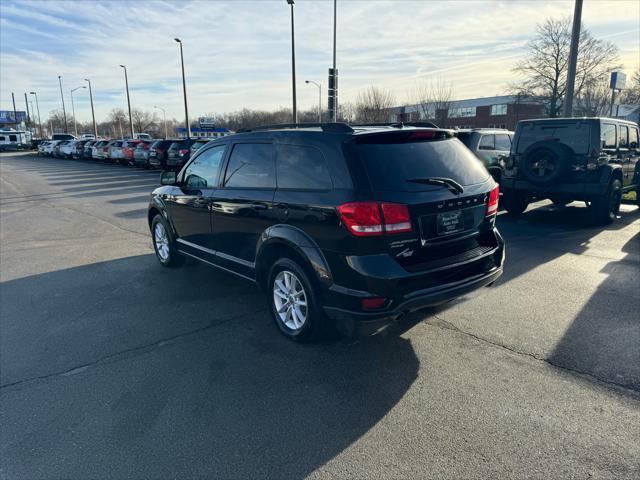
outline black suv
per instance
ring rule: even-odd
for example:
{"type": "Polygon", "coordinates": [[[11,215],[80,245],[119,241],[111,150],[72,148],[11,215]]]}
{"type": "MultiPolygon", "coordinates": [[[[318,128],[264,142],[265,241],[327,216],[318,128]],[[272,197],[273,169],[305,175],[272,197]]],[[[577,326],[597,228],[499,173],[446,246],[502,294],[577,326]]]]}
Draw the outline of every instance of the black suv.
{"type": "Polygon", "coordinates": [[[267,292],[271,313],[281,332],[294,340],[314,339],[331,324],[345,334],[377,330],[410,311],[445,302],[493,282],[501,275],[505,245],[495,226],[499,188],[483,166],[450,130],[389,126],[363,127],[333,124],[263,127],[212,141],[197,151],[180,172],[166,171],[161,174],[161,186],[152,192],[147,216],[157,257],[163,266],[180,265],[186,255],[255,282],[267,292]]]}
{"type": "Polygon", "coordinates": [[[503,193],[502,205],[509,213],[517,215],[523,213],[531,200],[550,198],[555,204],[564,205],[574,200],[584,201],[591,210],[595,221],[604,224],[614,220],[619,210],[623,193],[635,190],[640,204],[640,185],[639,138],[638,125],[632,122],[606,118],[561,118],[520,121],[517,125],[509,158],[500,182],[503,193]]]}

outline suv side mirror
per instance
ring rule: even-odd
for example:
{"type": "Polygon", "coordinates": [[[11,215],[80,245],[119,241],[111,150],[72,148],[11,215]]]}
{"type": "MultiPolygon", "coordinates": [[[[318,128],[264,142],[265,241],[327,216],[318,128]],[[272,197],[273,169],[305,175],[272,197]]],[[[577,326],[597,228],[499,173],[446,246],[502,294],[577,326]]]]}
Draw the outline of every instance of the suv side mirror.
{"type": "Polygon", "coordinates": [[[160,181],[161,185],[176,185],[177,182],[176,173],[175,171],[163,171],[160,177],[160,181]]]}

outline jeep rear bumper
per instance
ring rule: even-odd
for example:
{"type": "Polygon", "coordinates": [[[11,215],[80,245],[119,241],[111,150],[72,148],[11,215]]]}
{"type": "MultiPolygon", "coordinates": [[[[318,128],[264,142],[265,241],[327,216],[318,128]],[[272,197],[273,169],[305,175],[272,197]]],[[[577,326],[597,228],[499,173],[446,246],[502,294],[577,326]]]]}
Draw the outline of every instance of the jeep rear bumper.
{"type": "Polygon", "coordinates": [[[564,194],[572,195],[578,199],[602,195],[606,193],[608,187],[608,183],[595,182],[591,183],[584,182],[582,183],[562,183],[546,186],[536,185],[528,181],[502,177],[500,183],[501,190],[510,189],[520,191],[524,191],[537,193],[541,195],[564,194]]]}

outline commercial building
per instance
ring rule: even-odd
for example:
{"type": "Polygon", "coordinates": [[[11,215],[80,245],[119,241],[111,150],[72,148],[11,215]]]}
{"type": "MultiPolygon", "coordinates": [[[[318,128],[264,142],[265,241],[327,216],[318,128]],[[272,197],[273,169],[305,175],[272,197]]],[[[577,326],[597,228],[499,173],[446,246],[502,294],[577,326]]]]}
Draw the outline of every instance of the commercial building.
{"type": "Polygon", "coordinates": [[[505,128],[513,131],[518,121],[533,118],[539,118],[544,116],[544,105],[541,101],[534,99],[527,99],[517,96],[497,96],[492,97],[458,100],[449,102],[448,109],[439,108],[433,104],[424,104],[395,107],[390,110],[390,121],[395,122],[403,122],[427,120],[431,121],[435,118],[439,127],[450,128],[505,128]]]}

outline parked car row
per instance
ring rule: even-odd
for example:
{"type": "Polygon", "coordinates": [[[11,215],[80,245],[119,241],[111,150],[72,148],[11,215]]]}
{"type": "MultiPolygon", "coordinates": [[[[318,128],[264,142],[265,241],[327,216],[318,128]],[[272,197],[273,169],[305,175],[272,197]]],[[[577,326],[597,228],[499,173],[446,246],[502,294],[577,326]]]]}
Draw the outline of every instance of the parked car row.
{"type": "Polygon", "coordinates": [[[205,144],[208,140],[196,139],[160,139],[156,140],[126,139],[115,139],[111,140],[101,139],[65,139],[43,141],[38,146],[38,154],[58,158],[93,160],[98,160],[116,164],[131,165],[144,168],[179,169],[188,161],[192,154],[205,144]]]}

